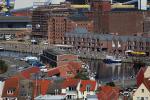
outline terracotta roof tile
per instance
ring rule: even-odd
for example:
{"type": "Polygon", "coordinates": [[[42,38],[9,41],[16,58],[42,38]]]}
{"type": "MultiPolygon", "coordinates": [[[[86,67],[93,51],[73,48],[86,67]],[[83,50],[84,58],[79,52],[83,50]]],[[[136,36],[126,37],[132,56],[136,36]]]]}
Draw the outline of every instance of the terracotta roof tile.
{"type": "Polygon", "coordinates": [[[39,94],[46,95],[47,92],[50,84],[53,83],[49,80],[36,80],[38,81],[35,80],[33,81],[34,85],[34,97],[38,95],[39,94]]]}
{"type": "Polygon", "coordinates": [[[49,77],[53,76],[57,74],[60,74],[59,68],[54,68],[50,70],[47,72],[47,73],[49,77]]]}
{"type": "Polygon", "coordinates": [[[12,77],[8,78],[5,82],[3,91],[2,96],[3,97],[17,97],[18,96],[19,88],[19,78],[17,77],[12,77]],[[13,92],[13,94],[8,94],[7,92],[8,90],[12,90],[13,92]]]}
{"type": "Polygon", "coordinates": [[[107,86],[102,86],[98,89],[100,90],[99,94],[98,92],[97,95],[99,99],[100,100],[109,100],[111,98],[117,98],[113,100],[119,99],[118,98],[119,94],[119,88],[115,87],[107,86]]]}
{"type": "Polygon", "coordinates": [[[86,91],[87,86],[90,86],[90,91],[94,91],[96,87],[96,83],[97,85],[96,81],[90,80],[82,80],[81,83],[80,91],[82,92],[86,91]]]}
{"type": "Polygon", "coordinates": [[[25,78],[29,79],[30,78],[32,74],[40,72],[40,69],[37,67],[32,67],[30,68],[29,68],[21,72],[21,75],[25,78]]]}
{"type": "Polygon", "coordinates": [[[65,80],[62,84],[62,88],[65,88],[73,86],[77,86],[80,80],[78,79],[73,79],[69,78],[65,80]]]}

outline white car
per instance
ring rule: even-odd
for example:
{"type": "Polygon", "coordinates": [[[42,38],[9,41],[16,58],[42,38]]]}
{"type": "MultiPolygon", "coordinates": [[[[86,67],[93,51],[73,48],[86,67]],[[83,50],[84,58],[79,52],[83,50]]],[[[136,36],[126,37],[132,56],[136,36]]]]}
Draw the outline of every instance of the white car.
{"type": "Polygon", "coordinates": [[[125,91],[124,90],[123,95],[129,97],[130,95],[131,94],[127,91],[125,91]]]}

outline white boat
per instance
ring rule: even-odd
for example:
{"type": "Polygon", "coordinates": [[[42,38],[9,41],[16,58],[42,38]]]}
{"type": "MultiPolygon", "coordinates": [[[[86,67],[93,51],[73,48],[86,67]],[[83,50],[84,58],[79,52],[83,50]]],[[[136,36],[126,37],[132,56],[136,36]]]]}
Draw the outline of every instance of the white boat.
{"type": "Polygon", "coordinates": [[[0,47],[0,51],[4,50],[4,49],[1,45],[0,47]]]}
{"type": "Polygon", "coordinates": [[[106,55],[106,57],[103,61],[108,64],[115,63],[121,63],[123,61],[121,59],[117,58],[114,56],[110,56],[106,55]]]}
{"type": "Polygon", "coordinates": [[[38,60],[38,58],[37,57],[29,56],[27,57],[19,59],[25,61],[34,60],[38,60]]]}

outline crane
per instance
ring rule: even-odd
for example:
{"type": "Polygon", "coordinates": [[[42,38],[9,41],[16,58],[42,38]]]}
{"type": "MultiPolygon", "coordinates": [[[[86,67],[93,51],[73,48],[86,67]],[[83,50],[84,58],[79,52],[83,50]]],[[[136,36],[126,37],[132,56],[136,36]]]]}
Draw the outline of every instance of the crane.
{"type": "Polygon", "coordinates": [[[10,14],[10,7],[11,9],[10,4],[10,0],[2,0],[1,9],[4,14],[5,12],[5,16],[9,16],[10,14]]]}

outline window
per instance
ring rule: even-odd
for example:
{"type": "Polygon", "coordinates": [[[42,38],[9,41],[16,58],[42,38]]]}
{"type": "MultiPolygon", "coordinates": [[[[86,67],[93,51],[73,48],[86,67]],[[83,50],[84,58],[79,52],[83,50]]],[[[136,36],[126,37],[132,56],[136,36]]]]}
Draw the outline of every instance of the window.
{"type": "Polygon", "coordinates": [[[9,90],[8,89],[7,94],[13,94],[13,91],[15,90],[9,90]]]}
{"type": "Polygon", "coordinates": [[[137,97],[137,100],[140,100],[140,97],[137,97]]]}
{"type": "Polygon", "coordinates": [[[144,89],[141,89],[141,92],[144,93],[144,89]]]}
{"type": "Polygon", "coordinates": [[[144,97],[141,97],[141,100],[144,100],[144,97]]]}
{"type": "Polygon", "coordinates": [[[145,97],[145,100],[148,100],[148,97],[145,97]]]}
{"type": "Polygon", "coordinates": [[[89,92],[90,92],[91,85],[87,85],[86,87],[86,91],[89,92]]]}

